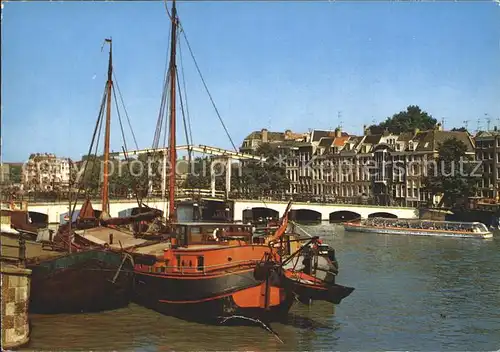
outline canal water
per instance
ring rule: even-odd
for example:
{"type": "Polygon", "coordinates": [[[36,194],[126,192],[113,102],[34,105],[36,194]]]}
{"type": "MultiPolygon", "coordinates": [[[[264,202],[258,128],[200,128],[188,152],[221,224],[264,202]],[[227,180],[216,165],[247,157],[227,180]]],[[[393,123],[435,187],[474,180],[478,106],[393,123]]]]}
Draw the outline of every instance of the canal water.
{"type": "Polygon", "coordinates": [[[272,324],[272,328],[283,342],[260,327],[207,326],[168,317],[135,305],[120,310],[94,314],[70,315],[33,315],[31,342],[25,349],[48,350],[124,350],[147,351],[192,350],[247,350],[258,351],[281,350],[331,350],[342,351],[355,350],[486,351],[500,350],[500,237],[486,240],[418,237],[353,233],[344,233],[342,227],[326,224],[306,227],[308,232],[320,236],[335,247],[340,266],[339,283],[355,287],[355,291],[333,310],[329,304],[318,302],[311,306],[297,305],[293,306],[288,323],[272,324]]]}

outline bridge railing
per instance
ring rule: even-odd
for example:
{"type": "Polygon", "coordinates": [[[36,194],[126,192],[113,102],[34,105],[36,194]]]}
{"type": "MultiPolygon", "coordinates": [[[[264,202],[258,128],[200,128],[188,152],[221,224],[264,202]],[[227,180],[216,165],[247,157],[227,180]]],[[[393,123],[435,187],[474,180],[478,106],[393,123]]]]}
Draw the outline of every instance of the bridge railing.
{"type": "MultiPolygon", "coordinates": [[[[286,202],[291,199],[296,202],[307,202],[323,204],[368,205],[381,206],[386,204],[379,204],[374,198],[368,197],[362,198],[358,196],[352,197],[336,197],[316,196],[308,194],[279,194],[264,196],[234,191],[229,193],[229,199],[264,201],[277,201],[286,202]]],[[[69,199],[67,192],[62,193],[50,193],[28,194],[16,197],[13,201],[20,202],[27,202],[28,204],[37,203],[67,203],[69,199]]],[[[176,193],[176,197],[181,198],[212,198],[212,191],[209,189],[179,189],[176,193]]],[[[123,201],[127,200],[134,201],[136,197],[129,195],[110,195],[110,200],[123,201]]],[[[153,198],[158,199],[162,197],[161,191],[154,191],[148,196],[143,198],[145,200],[153,198]]],[[[225,199],[225,191],[215,190],[215,198],[220,199],[225,199]]],[[[402,207],[409,206],[402,201],[392,201],[390,206],[398,206],[402,207]]],[[[421,200],[416,207],[428,207],[427,202],[421,200]]],[[[2,202],[10,202],[11,198],[3,195],[2,202]]],[[[81,203],[87,198],[82,194],[78,199],[81,203]]],[[[96,195],[92,198],[99,201],[100,195],[96,195]]]]}

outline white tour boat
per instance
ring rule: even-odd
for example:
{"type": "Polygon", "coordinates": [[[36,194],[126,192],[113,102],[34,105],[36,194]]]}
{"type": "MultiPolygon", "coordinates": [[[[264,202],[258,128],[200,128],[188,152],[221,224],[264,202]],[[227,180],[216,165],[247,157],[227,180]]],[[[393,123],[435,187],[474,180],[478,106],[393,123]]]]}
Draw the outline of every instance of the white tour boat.
{"type": "Polygon", "coordinates": [[[467,238],[492,238],[493,235],[483,223],[477,222],[434,221],[430,220],[408,219],[372,218],[355,222],[348,222],[343,224],[345,231],[374,233],[400,235],[433,236],[467,238]]]}

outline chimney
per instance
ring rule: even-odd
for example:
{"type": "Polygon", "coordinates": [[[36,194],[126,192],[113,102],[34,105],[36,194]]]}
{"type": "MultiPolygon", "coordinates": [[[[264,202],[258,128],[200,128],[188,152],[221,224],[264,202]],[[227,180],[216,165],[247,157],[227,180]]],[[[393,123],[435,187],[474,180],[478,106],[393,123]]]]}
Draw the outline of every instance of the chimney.
{"type": "Polygon", "coordinates": [[[335,136],[336,138],[340,138],[342,136],[342,132],[340,128],[338,126],[335,130],[335,136]]]}
{"type": "Polygon", "coordinates": [[[370,135],[371,132],[369,127],[367,125],[363,125],[363,135],[365,136],[370,135]]]}
{"type": "Polygon", "coordinates": [[[264,128],[264,129],[261,130],[261,139],[262,143],[267,143],[268,141],[268,130],[264,128]]]}

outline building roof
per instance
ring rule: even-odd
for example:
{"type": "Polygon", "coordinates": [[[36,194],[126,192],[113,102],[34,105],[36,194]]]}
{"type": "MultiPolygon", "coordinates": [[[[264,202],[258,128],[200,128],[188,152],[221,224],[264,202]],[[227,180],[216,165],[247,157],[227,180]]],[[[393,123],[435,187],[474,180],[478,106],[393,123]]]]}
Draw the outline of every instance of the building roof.
{"type": "Polygon", "coordinates": [[[331,131],[317,130],[313,130],[312,133],[311,141],[316,142],[320,141],[320,139],[325,137],[329,137],[333,135],[333,132],[331,131]]]}
{"type": "Polygon", "coordinates": [[[472,140],[467,132],[455,131],[446,131],[430,130],[426,131],[418,132],[416,136],[415,135],[415,140],[418,141],[418,145],[415,151],[434,151],[438,149],[439,145],[449,139],[455,138],[463,142],[467,147],[468,152],[474,152],[474,145],[472,140]]]}
{"type": "Polygon", "coordinates": [[[319,146],[322,147],[330,147],[334,142],[335,138],[333,137],[322,137],[319,142],[319,146]]]}
{"type": "Polygon", "coordinates": [[[407,142],[411,141],[415,136],[415,133],[413,132],[403,132],[405,133],[401,133],[398,137],[398,141],[407,142]]]}
{"type": "MultiPolygon", "coordinates": [[[[283,132],[274,132],[268,131],[267,136],[268,141],[283,141],[285,138],[285,133],[283,132]]],[[[262,140],[262,131],[255,131],[251,133],[244,139],[246,140],[250,140],[255,139],[262,140]]]]}
{"type": "MultiPolygon", "coordinates": [[[[349,136],[344,136],[340,137],[336,137],[333,142],[333,146],[338,147],[343,147],[350,138],[349,136]]],[[[354,136],[353,136],[351,137],[358,138],[354,136]]]]}
{"type": "Polygon", "coordinates": [[[370,135],[372,134],[368,135],[367,135],[363,141],[364,144],[378,144],[383,136],[384,135],[378,134],[370,135]]]}
{"type": "Polygon", "coordinates": [[[476,134],[475,139],[487,139],[494,138],[500,136],[500,131],[481,131],[476,134]]]}

